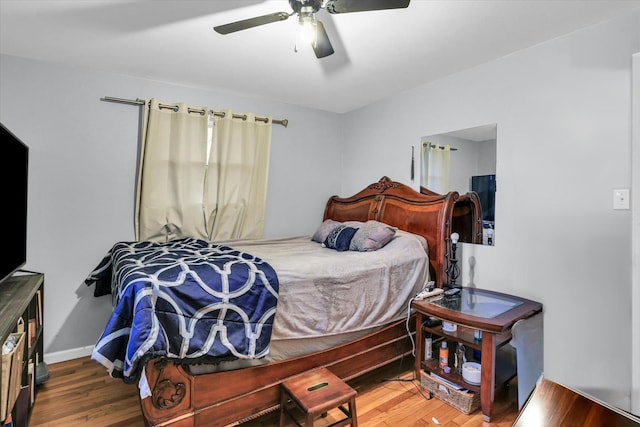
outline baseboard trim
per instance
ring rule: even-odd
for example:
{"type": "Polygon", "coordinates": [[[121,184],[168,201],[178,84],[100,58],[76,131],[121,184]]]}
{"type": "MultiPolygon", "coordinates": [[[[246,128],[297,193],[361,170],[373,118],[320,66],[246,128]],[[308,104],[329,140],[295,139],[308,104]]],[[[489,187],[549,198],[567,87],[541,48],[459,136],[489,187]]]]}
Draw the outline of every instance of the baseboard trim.
{"type": "Polygon", "coordinates": [[[44,361],[48,364],[58,363],[83,357],[90,356],[94,347],[95,346],[87,346],[73,349],[50,353],[44,353],[44,361]]]}

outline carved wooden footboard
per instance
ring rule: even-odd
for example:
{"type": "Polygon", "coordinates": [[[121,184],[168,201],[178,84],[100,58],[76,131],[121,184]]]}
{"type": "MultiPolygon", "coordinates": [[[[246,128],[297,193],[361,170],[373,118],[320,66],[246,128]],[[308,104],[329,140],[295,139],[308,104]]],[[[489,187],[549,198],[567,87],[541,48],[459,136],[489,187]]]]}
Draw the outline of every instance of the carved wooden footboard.
{"type": "MultiPolygon", "coordinates": [[[[352,342],[316,353],[254,367],[208,374],[191,375],[179,363],[162,359],[150,360],[146,366],[146,376],[152,391],[152,396],[141,401],[144,416],[149,426],[223,426],[245,419],[253,418],[278,408],[280,384],[293,376],[318,367],[325,367],[344,380],[352,379],[411,354],[412,345],[407,333],[405,321],[400,321],[352,342]]],[[[414,322],[410,320],[409,324],[413,332],[414,322]]]]}
{"type": "MultiPolygon", "coordinates": [[[[192,375],[177,361],[154,359],[146,363],[146,378],[153,396],[141,400],[143,414],[149,426],[220,426],[255,417],[278,408],[281,383],[293,376],[318,367],[325,367],[344,380],[352,379],[411,354],[412,344],[405,325],[414,326],[414,322],[401,320],[354,341],[312,354],[252,367],[208,374],[192,375]]],[[[452,192],[445,195],[423,195],[404,185],[385,177],[349,198],[334,196],[327,201],[324,218],[339,221],[357,220],[362,221],[373,219],[425,237],[428,243],[431,279],[440,287],[445,283],[451,221],[454,204],[458,199],[458,192],[452,192]]]]}

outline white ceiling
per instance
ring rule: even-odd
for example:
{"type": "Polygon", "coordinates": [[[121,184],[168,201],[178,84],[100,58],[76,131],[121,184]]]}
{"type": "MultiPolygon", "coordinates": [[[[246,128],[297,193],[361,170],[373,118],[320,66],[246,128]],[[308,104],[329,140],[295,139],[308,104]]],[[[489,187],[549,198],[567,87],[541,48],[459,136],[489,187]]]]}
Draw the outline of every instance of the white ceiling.
{"type": "Polygon", "coordinates": [[[458,1],[412,0],[408,8],[332,15],[322,10],[317,16],[324,24],[336,53],[318,60],[310,49],[294,53],[296,18],[226,35],[214,33],[214,26],[270,13],[291,11],[287,0],[254,1],[224,0],[89,0],[0,0],[0,53],[68,64],[82,67],[278,101],[340,113],[350,111],[409,89],[593,24],[640,8],[640,0],[524,0],[488,0],[458,1]]]}

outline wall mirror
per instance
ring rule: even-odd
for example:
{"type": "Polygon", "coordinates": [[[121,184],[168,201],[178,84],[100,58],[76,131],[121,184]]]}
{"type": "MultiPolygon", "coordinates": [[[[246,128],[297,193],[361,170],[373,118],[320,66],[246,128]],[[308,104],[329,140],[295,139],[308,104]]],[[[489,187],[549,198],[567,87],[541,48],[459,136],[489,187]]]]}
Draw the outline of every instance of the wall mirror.
{"type": "MultiPolygon", "coordinates": [[[[476,230],[473,237],[471,231],[460,232],[460,242],[495,245],[496,144],[497,140],[497,127],[496,123],[421,137],[420,187],[422,192],[444,194],[450,191],[456,191],[462,196],[474,191],[477,196],[461,197],[461,202],[455,207],[461,214],[470,215],[476,204],[481,205],[481,229],[476,230]]],[[[453,232],[457,232],[455,219],[456,213],[454,212],[453,232]]]]}

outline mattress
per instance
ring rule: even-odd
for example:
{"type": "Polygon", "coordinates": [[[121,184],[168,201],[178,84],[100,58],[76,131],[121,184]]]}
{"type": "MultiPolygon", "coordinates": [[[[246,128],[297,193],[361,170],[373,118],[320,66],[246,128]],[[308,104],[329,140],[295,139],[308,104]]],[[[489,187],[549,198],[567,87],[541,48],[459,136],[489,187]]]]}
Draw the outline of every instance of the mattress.
{"type": "Polygon", "coordinates": [[[384,247],[376,251],[366,252],[348,251],[340,252],[326,248],[305,236],[277,239],[245,240],[225,241],[221,243],[263,259],[276,270],[280,286],[278,305],[274,321],[269,352],[265,360],[279,360],[321,350],[349,341],[407,316],[411,298],[423,288],[429,280],[429,264],[427,244],[423,237],[410,233],[398,231],[392,240],[384,247]]]}

